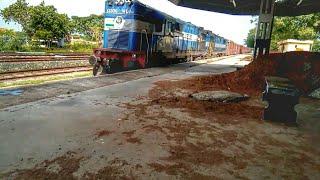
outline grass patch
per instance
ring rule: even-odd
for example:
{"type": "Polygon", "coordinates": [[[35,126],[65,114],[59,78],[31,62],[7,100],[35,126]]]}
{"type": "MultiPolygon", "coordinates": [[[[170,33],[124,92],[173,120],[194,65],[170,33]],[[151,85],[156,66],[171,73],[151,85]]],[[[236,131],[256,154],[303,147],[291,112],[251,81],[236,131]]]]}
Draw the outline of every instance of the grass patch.
{"type": "Polygon", "coordinates": [[[72,79],[87,77],[91,77],[92,75],[92,71],[86,71],[84,72],[78,72],[70,73],[55,75],[43,76],[32,78],[27,78],[19,80],[15,80],[11,81],[0,82],[0,88],[9,88],[21,86],[33,85],[37,85],[55,81],[69,80],[72,79]]]}

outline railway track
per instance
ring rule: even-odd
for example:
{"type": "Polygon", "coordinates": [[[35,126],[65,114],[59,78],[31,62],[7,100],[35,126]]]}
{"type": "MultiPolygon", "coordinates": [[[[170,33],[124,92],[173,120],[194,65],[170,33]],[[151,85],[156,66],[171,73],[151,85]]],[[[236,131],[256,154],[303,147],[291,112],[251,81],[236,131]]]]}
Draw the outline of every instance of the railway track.
{"type": "Polygon", "coordinates": [[[0,63],[20,63],[35,62],[52,61],[84,61],[89,59],[87,58],[79,58],[75,57],[77,58],[66,58],[68,59],[62,58],[57,58],[47,59],[43,58],[27,59],[0,59],[0,63]]]}
{"type": "Polygon", "coordinates": [[[0,63],[11,62],[26,62],[45,61],[61,61],[80,60],[87,60],[89,57],[89,55],[45,55],[47,56],[41,55],[34,56],[26,55],[28,56],[16,55],[9,55],[11,56],[4,55],[0,55],[0,63]]]}
{"type": "MultiPolygon", "coordinates": [[[[68,67],[57,67],[47,68],[49,67],[34,69],[13,69],[7,72],[0,72],[0,82],[16,80],[27,78],[54,75],[70,73],[77,72],[91,71],[93,66],[85,65],[79,65],[80,63],[75,66],[71,66],[65,65],[68,67]]],[[[89,56],[86,54],[74,54],[52,55],[32,55],[10,54],[0,54],[0,65],[8,64],[13,65],[17,67],[17,64],[30,63],[35,63],[39,62],[40,63],[61,62],[62,64],[68,62],[87,61],[89,56]]]]}
{"type": "Polygon", "coordinates": [[[61,56],[88,56],[91,54],[81,53],[64,53],[48,54],[43,54],[45,53],[38,54],[22,53],[0,53],[0,58],[9,57],[42,57],[40,56],[44,57],[48,57],[61,56]]]}
{"type": "Polygon", "coordinates": [[[46,76],[51,75],[55,75],[69,73],[78,72],[91,71],[93,67],[89,66],[84,66],[82,67],[75,67],[59,68],[43,70],[37,70],[18,72],[14,72],[2,74],[0,74],[0,81],[16,80],[21,79],[35,77],[46,76]]]}

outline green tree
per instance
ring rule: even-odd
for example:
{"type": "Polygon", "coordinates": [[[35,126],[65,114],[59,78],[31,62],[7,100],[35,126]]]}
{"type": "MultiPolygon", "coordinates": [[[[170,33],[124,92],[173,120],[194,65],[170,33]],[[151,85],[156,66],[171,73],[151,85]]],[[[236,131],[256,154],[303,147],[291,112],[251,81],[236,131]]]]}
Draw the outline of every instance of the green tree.
{"type": "Polygon", "coordinates": [[[319,32],[316,26],[316,19],[314,18],[314,14],[310,15],[307,15],[295,17],[279,17],[275,18],[273,31],[272,38],[271,49],[277,50],[277,43],[280,41],[288,39],[307,40],[316,40],[318,36],[319,32]]]}
{"type": "Polygon", "coordinates": [[[73,33],[77,33],[82,35],[85,36],[86,39],[95,41],[99,41],[101,38],[102,33],[103,29],[103,22],[104,20],[103,15],[91,15],[87,17],[81,17],[75,16],[71,17],[72,21],[73,33]]]}
{"type": "Polygon", "coordinates": [[[21,51],[25,50],[27,41],[27,37],[25,33],[19,32],[14,32],[13,30],[1,29],[0,30],[0,50],[1,52],[6,51],[21,51]]]}
{"type": "Polygon", "coordinates": [[[245,44],[248,46],[246,47],[254,48],[255,39],[256,29],[257,28],[252,28],[254,29],[250,29],[246,39],[245,40],[245,44]]]}
{"type": "Polygon", "coordinates": [[[320,40],[315,40],[314,43],[313,47],[313,51],[318,52],[320,52],[320,40]]]}
{"type": "Polygon", "coordinates": [[[34,38],[38,39],[42,39],[50,42],[54,40],[58,40],[65,37],[69,34],[71,30],[71,26],[69,18],[65,14],[61,14],[57,13],[57,10],[53,7],[55,6],[46,6],[43,1],[39,6],[35,6],[30,9],[31,21],[30,19],[29,28],[32,30],[28,33],[34,38]]]}
{"type": "Polygon", "coordinates": [[[57,13],[57,11],[54,6],[46,6],[43,1],[40,5],[34,6],[29,6],[25,0],[18,0],[17,2],[2,10],[1,14],[5,21],[9,22],[14,21],[22,25],[23,30],[30,38],[37,39],[41,39],[50,42],[54,40],[58,40],[65,37],[70,34],[71,28],[70,19],[65,14],[61,14],[57,13]]]}
{"type": "MultiPolygon", "coordinates": [[[[288,39],[307,40],[313,40],[317,43],[317,39],[318,41],[320,37],[320,13],[316,13],[314,14],[306,15],[294,17],[275,17],[272,36],[271,49],[273,50],[277,50],[278,48],[277,43],[280,41],[288,39]]],[[[246,40],[245,39],[246,43],[251,43],[253,35],[251,34],[256,31],[254,30],[256,29],[251,29],[248,34],[248,36],[246,40]]],[[[316,44],[315,43],[314,50],[317,50],[318,45],[316,44]]],[[[253,23],[257,23],[257,19],[253,19],[252,21],[253,23]]]]}
{"type": "Polygon", "coordinates": [[[29,22],[30,20],[30,14],[29,12],[30,8],[26,2],[26,0],[17,0],[16,3],[15,3],[4,9],[0,11],[0,14],[6,22],[10,22],[13,21],[18,23],[21,25],[25,32],[27,31],[29,22]]]}

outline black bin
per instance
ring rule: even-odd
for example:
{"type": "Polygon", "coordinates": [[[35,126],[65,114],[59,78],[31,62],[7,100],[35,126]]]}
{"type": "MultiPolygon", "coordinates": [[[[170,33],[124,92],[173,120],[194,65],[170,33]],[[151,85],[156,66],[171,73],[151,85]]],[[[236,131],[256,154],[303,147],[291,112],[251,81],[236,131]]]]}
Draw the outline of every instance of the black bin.
{"type": "Polygon", "coordinates": [[[285,123],[296,124],[297,117],[297,113],[294,108],[299,102],[300,94],[299,90],[295,87],[289,79],[280,77],[269,76],[265,78],[265,89],[263,93],[263,101],[267,101],[268,105],[264,111],[263,119],[273,121],[285,123]]]}

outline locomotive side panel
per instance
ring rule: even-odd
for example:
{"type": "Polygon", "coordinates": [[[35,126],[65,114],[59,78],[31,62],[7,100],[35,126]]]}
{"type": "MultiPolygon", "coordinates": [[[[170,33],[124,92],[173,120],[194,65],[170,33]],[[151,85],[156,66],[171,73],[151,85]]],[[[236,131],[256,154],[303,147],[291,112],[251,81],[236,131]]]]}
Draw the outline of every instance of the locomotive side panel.
{"type": "Polygon", "coordinates": [[[214,39],[215,45],[214,51],[215,55],[220,56],[226,55],[227,45],[227,40],[224,38],[220,36],[216,35],[214,35],[214,39]]]}
{"type": "Polygon", "coordinates": [[[213,45],[215,45],[214,40],[214,36],[212,32],[210,31],[205,31],[206,36],[205,37],[205,44],[206,52],[205,56],[208,57],[214,57],[214,50],[215,46],[213,45]]]}

